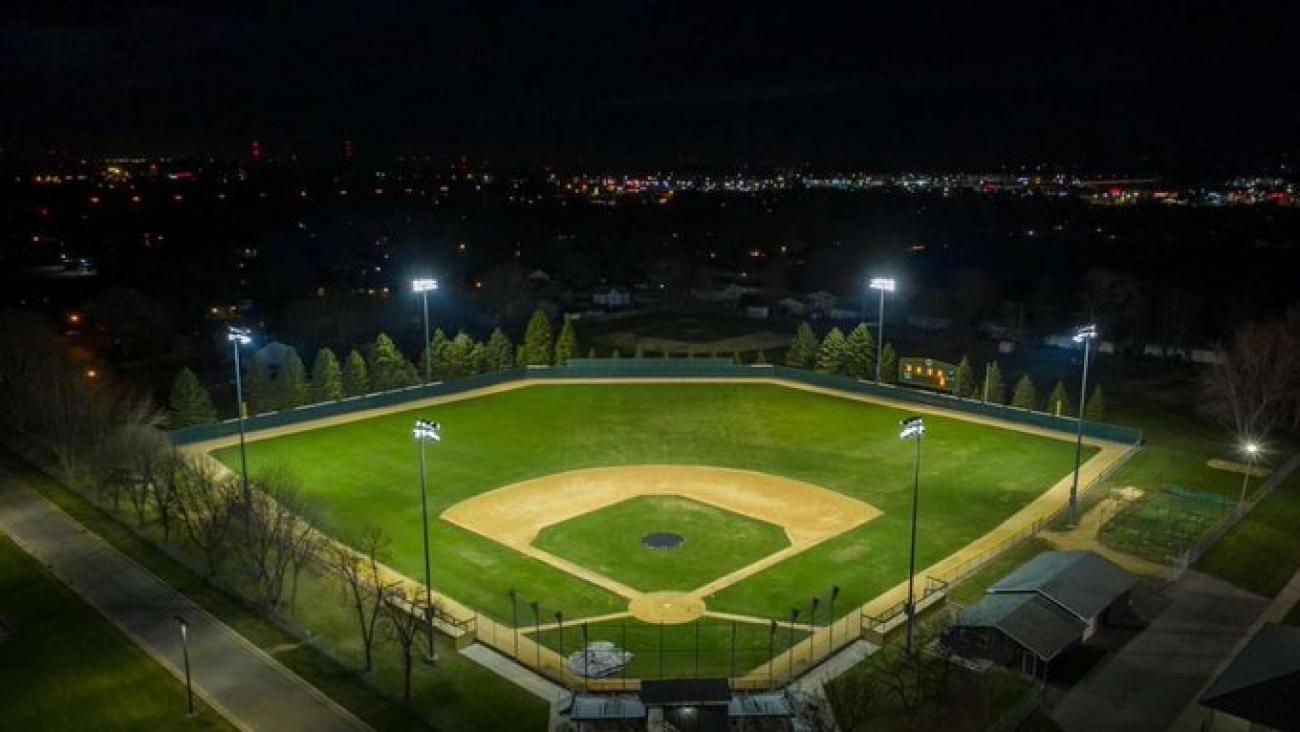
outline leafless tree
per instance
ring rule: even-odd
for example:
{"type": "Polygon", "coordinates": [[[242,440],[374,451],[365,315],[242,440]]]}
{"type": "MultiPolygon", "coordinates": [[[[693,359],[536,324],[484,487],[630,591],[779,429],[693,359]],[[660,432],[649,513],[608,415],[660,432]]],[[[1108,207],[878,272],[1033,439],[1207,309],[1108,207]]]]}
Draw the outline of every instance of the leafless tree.
{"type": "Polygon", "coordinates": [[[180,484],[185,474],[185,456],[174,448],[169,447],[161,453],[154,480],[149,484],[150,498],[162,532],[163,542],[169,541],[181,491],[180,484]]]}
{"type": "Polygon", "coordinates": [[[405,587],[400,585],[389,589],[381,605],[384,624],[389,634],[398,643],[403,665],[403,702],[409,706],[411,700],[412,674],[415,644],[425,635],[427,611],[420,592],[408,592],[405,587]]]}
{"type": "Polygon", "coordinates": [[[842,732],[855,732],[866,729],[869,721],[878,712],[881,691],[878,678],[869,667],[864,665],[840,676],[823,687],[837,725],[842,732]]]}
{"type": "Polygon", "coordinates": [[[354,550],[341,545],[333,547],[330,552],[330,563],[345,598],[352,606],[355,611],[363,647],[364,657],[363,674],[373,669],[373,646],[377,625],[385,598],[394,588],[393,583],[385,582],[381,574],[380,559],[387,546],[387,541],[379,527],[370,527],[363,531],[354,550]]]}
{"type": "Polygon", "coordinates": [[[1208,413],[1233,429],[1244,439],[1261,440],[1281,423],[1295,418],[1300,395],[1300,340],[1281,323],[1249,324],[1238,331],[1228,347],[1219,347],[1217,362],[1206,371],[1202,379],[1203,407],[1208,413]]]}
{"type": "Polygon", "coordinates": [[[232,525],[236,514],[243,504],[241,492],[237,479],[219,473],[200,456],[186,460],[182,478],[177,484],[179,491],[175,506],[189,541],[204,554],[208,577],[215,576],[221,559],[225,556],[232,533],[232,525]]]}
{"type": "Polygon", "coordinates": [[[241,565],[255,584],[260,603],[267,612],[274,612],[281,608],[287,586],[296,586],[298,572],[316,549],[318,535],[303,517],[304,507],[294,478],[284,468],[273,468],[257,476],[254,482],[258,489],[248,509],[247,521],[242,522],[242,534],[236,548],[241,565]]]}

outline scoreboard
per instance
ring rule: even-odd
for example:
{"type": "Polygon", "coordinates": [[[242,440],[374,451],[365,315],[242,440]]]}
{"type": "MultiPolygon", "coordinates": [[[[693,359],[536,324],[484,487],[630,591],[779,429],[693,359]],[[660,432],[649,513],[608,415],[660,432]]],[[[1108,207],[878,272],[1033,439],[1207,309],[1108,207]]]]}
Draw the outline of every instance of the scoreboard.
{"type": "Polygon", "coordinates": [[[953,364],[933,359],[917,357],[902,357],[899,361],[898,382],[903,385],[951,393],[955,388],[956,373],[957,367],[953,364]]]}

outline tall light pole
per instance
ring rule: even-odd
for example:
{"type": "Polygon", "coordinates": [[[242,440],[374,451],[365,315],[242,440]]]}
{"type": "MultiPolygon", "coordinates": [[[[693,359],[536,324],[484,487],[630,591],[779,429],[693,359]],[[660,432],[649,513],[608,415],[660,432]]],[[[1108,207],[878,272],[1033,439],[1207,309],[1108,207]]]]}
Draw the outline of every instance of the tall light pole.
{"type": "Polygon", "coordinates": [[[242,393],[242,381],[240,357],[240,346],[251,344],[252,338],[251,329],[244,327],[227,326],[227,339],[231,343],[234,357],[234,369],[237,397],[237,414],[241,467],[241,476],[243,495],[245,506],[251,506],[251,491],[249,486],[245,434],[245,408],[242,393]]]}
{"type": "Polygon", "coordinates": [[[428,384],[431,380],[431,363],[433,354],[429,352],[430,340],[428,301],[428,293],[438,288],[437,280],[432,278],[421,278],[412,280],[412,291],[421,295],[423,307],[424,345],[421,352],[427,354],[424,365],[424,383],[428,384]]]}
{"type": "Polygon", "coordinates": [[[878,384],[881,379],[881,362],[880,355],[884,346],[883,330],[885,297],[886,293],[893,293],[896,288],[896,281],[892,278],[872,277],[869,282],[869,289],[878,290],[880,294],[879,303],[877,346],[875,376],[875,380],[878,384]]]}
{"type": "Polygon", "coordinates": [[[179,614],[173,617],[177,623],[182,641],[183,656],[187,696],[187,714],[192,717],[195,713],[192,686],[190,664],[188,646],[188,622],[179,614]]]}
{"type": "Polygon", "coordinates": [[[1239,512],[1244,509],[1244,502],[1246,498],[1249,480],[1252,472],[1255,459],[1260,450],[1259,444],[1253,442],[1247,442],[1242,446],[1242,450],[1246,453],[1248,458],[1247,467],[1243,479],[1240,496],[1237,508],[1239,512]]]}
{"type": "Polygon", "coordinates": [[[1084,356],[1082,372],[1077,424],[1075,464],[1068,505],[1069,521],[1072,525],[1078,522],[1078,492],[1080,472],[1082,443],[1084,431],[1090,346],[1091,341],[1097,338],[1098,332],[1095,324],[1089,324],[1076,329],[1073,339],[1076,343],[1082,343],[1084,348],[1084,356]]]}
{"type": "Polygon", "coordinates": [[[905,606],[906,622],[906,651],[908,655],[912,654],[915,615],[914,582],[916,559],[916,544],[919,492],[919,474],[921,441],[925,430],[923,419],[918,416],[901,420],[899,438],[905,440],[912,440],[914,444],[913,492],[912,501],[907,602],[905,606]]]}
{"type": "Polygon", "coordinates": [[[431,595],[431,566],[429,540],[426,476],[425,444],[440,441],[440,423],[417,418],[412,434],[419,447],[420,487],[421,496],[426,606],[427,636],[428,643],[427,654],[427,661],[432,663],[436,660],[434,640],[433,605],[431,595]]]}

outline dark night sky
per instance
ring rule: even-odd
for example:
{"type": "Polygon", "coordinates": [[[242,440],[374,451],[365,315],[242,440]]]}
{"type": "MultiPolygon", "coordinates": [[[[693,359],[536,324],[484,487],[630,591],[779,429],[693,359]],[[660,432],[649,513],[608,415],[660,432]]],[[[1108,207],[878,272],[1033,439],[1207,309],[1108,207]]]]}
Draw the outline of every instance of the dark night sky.
{"type": "Polygon", "coordinates": [[[12,156],[40,146],[106,154],[238,152],[257,137],[270,153],[335,151],[344,137],[372,156],[419,150],[563,164],[791,163],[949,168],[1044,162],[1096,170],[1180,170],[1273,165],[1300,149],[1300,59],[1295,2],[962,3],[951,8],[925,3],[857,3],[851,11],[821,3],[583,2],[365,2],[164,4],[56,0],[0,10],[0,142],[12,156]]]}

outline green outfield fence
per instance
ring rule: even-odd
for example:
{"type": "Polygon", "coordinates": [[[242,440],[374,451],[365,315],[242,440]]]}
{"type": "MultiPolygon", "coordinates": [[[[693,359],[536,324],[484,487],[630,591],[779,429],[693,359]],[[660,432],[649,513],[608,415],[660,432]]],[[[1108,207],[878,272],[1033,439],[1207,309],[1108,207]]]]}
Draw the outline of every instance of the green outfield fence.
{"type": "MultiPolygon", "coordinates": [[[[626,358],[622,359],[572,359],[567,365],[558,367],[524,367],[361,396],[251,416],[244,423],[248,433],[335,416],[467,392],[486,387],[524,380],[559,380],[575,378],[646,379],[775,379],[848,393],[872,396],[924,406],[951,410],[1069,434],[1077,432],[1077,421],[1072,418],[920,390],[870,382],[793,368],[769,365],[737,365],[727,358],[626,358]]],[[[210,440],[237,434],[237,420],[232,420],[178,429],[169,433],[173,443],[180,445],[210,440]]],[[[1126,444],[1140,443],[1143,435],[1139,429],[1098,422],[1087,422],[1084,426],[1086,436],[1126,444]]]]}

